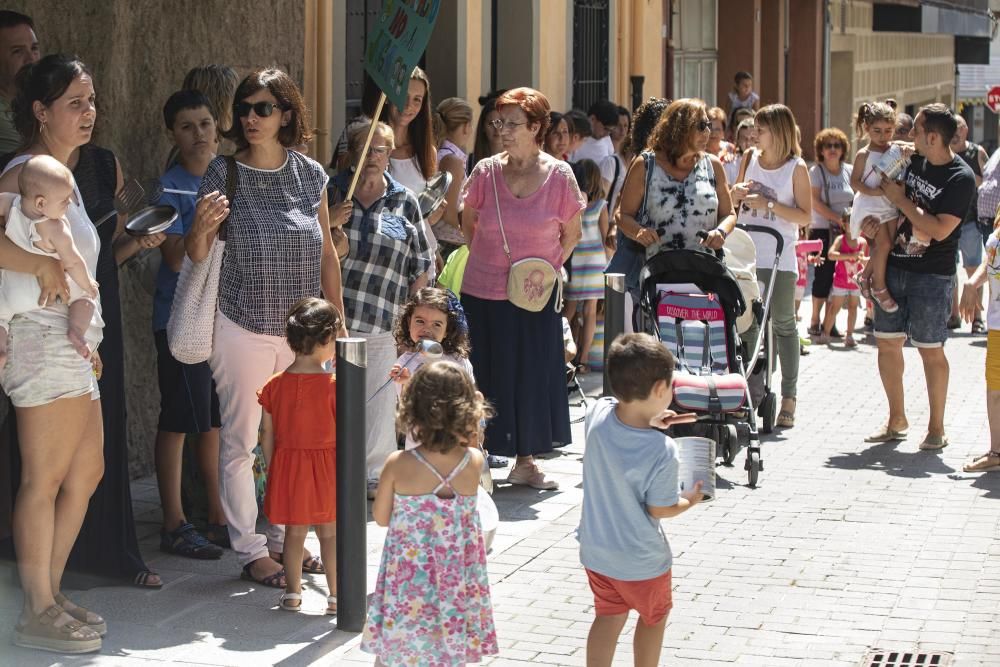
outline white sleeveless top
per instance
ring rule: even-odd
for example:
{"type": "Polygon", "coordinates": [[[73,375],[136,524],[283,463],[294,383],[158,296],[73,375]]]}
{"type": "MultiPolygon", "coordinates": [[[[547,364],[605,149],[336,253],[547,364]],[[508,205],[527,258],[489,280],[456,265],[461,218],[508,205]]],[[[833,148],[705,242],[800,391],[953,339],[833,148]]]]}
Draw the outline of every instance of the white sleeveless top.
{"type": "MultiPolygon", "coordinates": [[[[95,275],[100,243],[97,231],[86,211],[80,191],[74,182],[74,195],[66,212],[66,216],[74,243],[84,260],[90,275],[95,275]]],[[[23,313],[23,316],[41,325],[64,330],[68,327],[68,308],[66,304],[54,304],[43,308],[36,308],[23,313]]],[[[3,270],[3,280],[20,293],[29,294],[36,304],[41,292],[36,279],[33,275],[3,270]]],[[[103,338],[103,320],[101,316],[100,300],[98,296],[97,304],[91,324],[86,334],[88,342],[96,346],[103,338]]],[[[3,173],[29,160],[33,155],[21,155],[10,160],[3,173]]],[[[104,224],[114,224],[114,220],[109,220],[104,224]]]]}
{"type": "MultiPolygon", "coordinates": [[[[802,157],[791,158],[778,168],[771,170],[763,168],[759,161],[759,151],[753,149],[744,180],[753,182],[750,194],[763,194],[766,198],[779,204],[792,207],[796,206],[793,183],[794,171],[798,165],[806,166],[802,157]]],[[[798,225],[783,218],[775,212],[766,209],[758,211],[741,206],[738,218],[739,223],[770,227],[779,232],[784,240],[784,246],[777,270],[797,273],[797,264],[794,250],[798,235],[798,225]]],[[[751,233],[757,252],[757,268],[770,269],[774,264],[776,242],[771,235],[760,233],[751,233]]]]}
{"type": "MultiPolygon", "coordinates": [[[[425,189],[427,181],[424,177],[416,157],[398,159],[389,157],[389,172],[395,180],[408,189],[417,197],[425,189]]],[[[438,243],[430,225],[424,221],[420,222],[427,239],[432,258],[437,253],[438,243]]],[[[433,261],[429,272],[429,284],[433,284],[436,273],[433,261]]]]}

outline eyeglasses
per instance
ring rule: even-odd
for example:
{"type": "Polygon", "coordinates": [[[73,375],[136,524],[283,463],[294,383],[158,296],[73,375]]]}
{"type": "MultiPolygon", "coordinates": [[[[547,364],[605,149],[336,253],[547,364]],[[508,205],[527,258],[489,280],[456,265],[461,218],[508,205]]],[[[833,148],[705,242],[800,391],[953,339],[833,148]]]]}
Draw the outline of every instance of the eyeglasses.
{"type": "Polygon", "coordinates": [[[841,144],[837,143],[826,143],[821,147],[825,150],[832,149],[842,149],[843,147],[841,144]]]}
{"type": "Polygon", "coordinates": [[[369,149],[370,153],[377,156],[383,156],[387,155],[390,151],[389,146],[376,146],[372,145],[369,149]]]}
{"type": "Polygon", "coordinates": [[[695,126],[698,130],[703,132],[711,129],[712,125],[710,121],[706,120],[701,120],[696,123],[695,126]]]}
{"type": "Polygon", "coordinates": [[[519,126],[528,124],[528,121],[520,122],[508,121],[504,121],[500,119],[495,119],[489,122],[490,126],[499,131],[505,130],[512,130],[519,126]]]}
{"type": "Polygon", "coordinates": [[[259,117],[268,117],[272,115],[275,109],[282,110],[285,109],[278,104],[267,101],[261,101],[256,103],[240,102],[235,105],[235,109],[239,118],[245,117],[249,116],[251,109],[259,117]]]}

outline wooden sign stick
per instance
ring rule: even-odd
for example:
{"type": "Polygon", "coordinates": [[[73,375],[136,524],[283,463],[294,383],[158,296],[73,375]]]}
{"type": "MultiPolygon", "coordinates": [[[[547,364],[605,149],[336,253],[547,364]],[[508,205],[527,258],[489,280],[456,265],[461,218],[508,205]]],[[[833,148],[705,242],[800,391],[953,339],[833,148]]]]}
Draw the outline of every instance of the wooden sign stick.
{"type": "Polygon", "coordinates": [[[359,157],[345,201],[351,201],[355,190],[375,132],[387,96],[382,91],[379,98],[363,149],[359,157]]]}

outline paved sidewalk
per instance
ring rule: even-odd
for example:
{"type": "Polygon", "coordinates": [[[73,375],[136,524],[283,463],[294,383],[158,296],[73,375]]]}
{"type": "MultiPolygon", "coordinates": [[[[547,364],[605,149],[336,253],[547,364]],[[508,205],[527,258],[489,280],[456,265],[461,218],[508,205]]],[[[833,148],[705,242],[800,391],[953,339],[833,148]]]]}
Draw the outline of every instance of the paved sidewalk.
{"type": "MultiPolygon", "coordinates": [[[[987,447],[983,367],[986,338],[958,335],[947,346],[952,372],[947,423],[952,445],[938,454],[917,451],[928,411],[917,351],[907,347],[905,380],[912,436],[901,443],[866,445],[862,437],[879,425],[885,409],[870,339],[856,350],[813,348],[801,367],[797,426],[766,440],[759,489],[747,489],[741,456],[735,468],[718,468],[718,498],[664,524],[675,553],[674,608],[666,631],[664,665],[857,666],[870,647],[953,652],[960,667],[1000,665],[997,621],[1000,603],[1000,474],[968,475],[960,473],[963,460],[987,447]]],[[[3,576],[0,593],[0,665],[134,665],[149,663],[220,665],[372,664],[372,658],[357,649],[358,636],[336,631],[333,619],[319,615],[324,603],[321,576],[305,597],[306,614],[276,611],[278,593],[236,579],[239,569],[231,553],[218,562],[197,562],[157,552],[158,513],[153,479],[134,484],[144,554],[166,582],[162,591],[147,592],[129,588],[99,588],[75,596],[107,617],[110,629],[101,655],[61,657],[23,651],[8,644],[21,597],[3,576]]],[[[559,492],[540,492],[499,484],[495,496],[503,520],[488,561],[502,653],[492,665],[582,665],[593,602],[578,560],[574,531],[580,517],[582,424],[576,424],[576,442],[543,464],[562,484],[559,492]]],[[[373,586],[384,531],[369,523],[369,587],[373,586]]],[[[627,640],[619,645],[617,664],[631,665],[631,646],[627,640]]],[[[600,379],[588,377],[592,390],[600,379]]]]}

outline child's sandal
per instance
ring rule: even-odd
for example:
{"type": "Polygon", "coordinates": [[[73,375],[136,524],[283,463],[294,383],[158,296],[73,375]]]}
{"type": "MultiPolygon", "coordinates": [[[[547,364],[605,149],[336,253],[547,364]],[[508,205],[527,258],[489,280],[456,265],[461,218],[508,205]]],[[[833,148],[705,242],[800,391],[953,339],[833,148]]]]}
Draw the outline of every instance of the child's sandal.
{"type": "Polygon", "coordinates": [[[861,274],[859,274],[854,277],[854,281],[858,287],[862,297],[866,299],[870,299],[872,298],[870,277],[867,277],[861,274]]]}
{"type": "Polygon", "coordinates": [[[294,612],[298,612],[301,610],[302,600],[302,595],[299,593],[290,593],[286,592],[281,595],[279,602],[279,608],[286,611],[294,612]],[[297,604],[289,604],[292,602],[297,602],[297,604]]]}
{"type": "Polygon", "coordinates": [[[327,602],[326,615],[337,615],[337,599],[335,595],[327,596],[327,602]]]}
{"type": "Polygon", "coordinates": [[[895,313],[898,309],[898,305],[889,292],[888,288],[876,289],[872,288],[871,291],[872,296],[883,311],[887,313],[895,313]]]}

